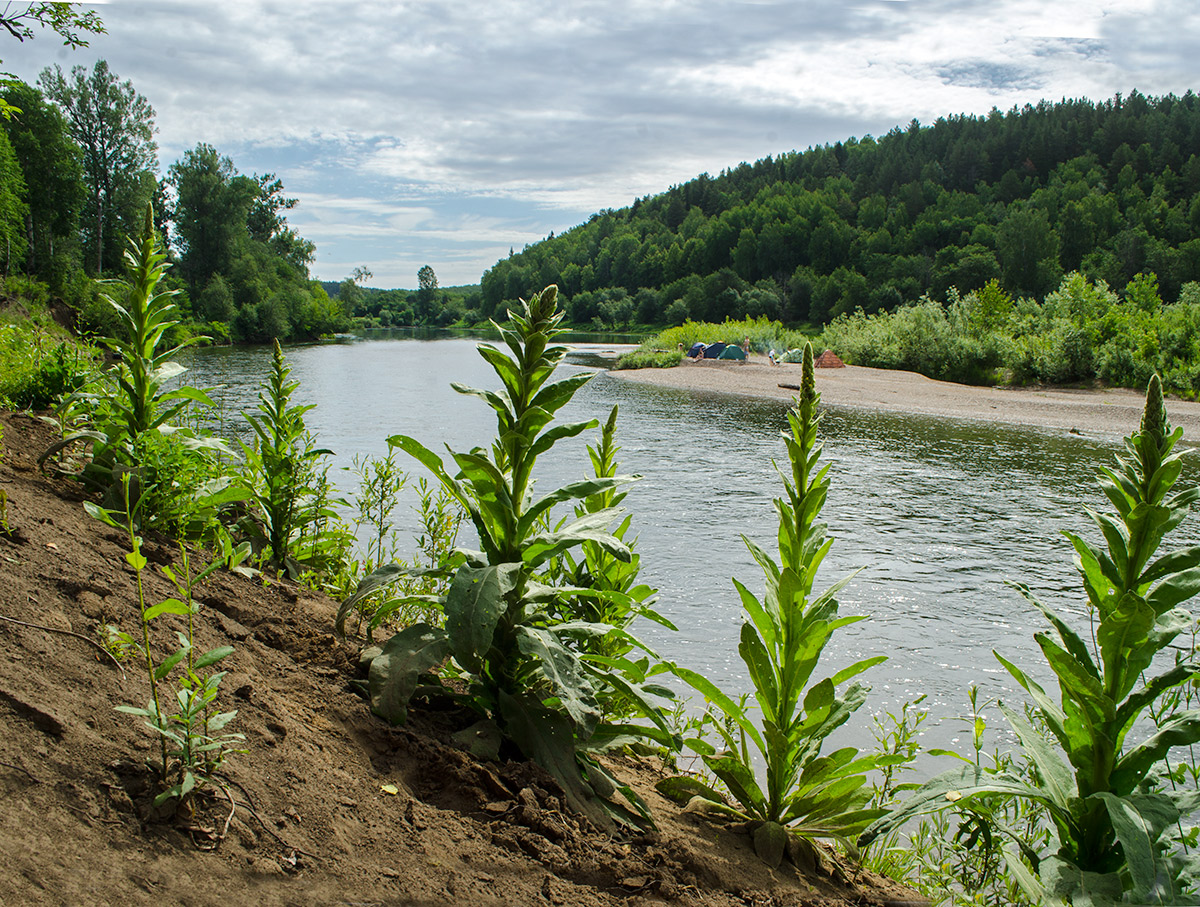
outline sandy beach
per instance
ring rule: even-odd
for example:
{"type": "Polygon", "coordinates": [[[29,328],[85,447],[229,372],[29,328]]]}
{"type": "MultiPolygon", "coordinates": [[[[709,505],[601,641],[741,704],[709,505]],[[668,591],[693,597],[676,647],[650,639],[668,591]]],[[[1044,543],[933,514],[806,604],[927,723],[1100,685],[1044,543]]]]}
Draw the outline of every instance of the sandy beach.
{"type": "MultiPolygon", "coordinates": [[[[968,420],[998,421],[1094,436],[1121,437],[1137,429],[1144,402],[1144,394],[1124,389],[1091,390],[1032,388],[974,387],[936,380],[911,372],[851,366],[816,370],[817,389],[824,404],[968,420]]],[[[797,392],[780,384],[800,385],[800,364],[771,365],[765,357],[753,356],[746,362],[707,360],[685,363],[676,368],[611,371],[615,378],[695,391],[788,399],[797,392]]],[[[1183,426],[1185,443],[1200,444],[1200,403],[1167,399],[1167,408],[1172,425],[1183,426]]]]}

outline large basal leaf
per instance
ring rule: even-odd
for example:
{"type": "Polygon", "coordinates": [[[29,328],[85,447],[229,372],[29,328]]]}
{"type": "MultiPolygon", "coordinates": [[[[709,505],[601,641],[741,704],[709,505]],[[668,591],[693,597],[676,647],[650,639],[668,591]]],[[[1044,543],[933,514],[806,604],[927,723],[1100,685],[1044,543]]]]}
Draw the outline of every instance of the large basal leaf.
{"type": "Polygon", "coordinates": [[[675,776],[661,779],[655,783],[655,788],[667,798],[680,805],[685,805],[694,797],[699,796],[718,803],[724,800],[721,794],[697,778],[689,776],[675,776]]]}
{"type": "Polygon", "coordinates": [[[446,628],[455,657],[461,666],[472,673],[478,673],[481,667],[481,660],[491,646],[496,624],[506,607],[504,596],[512,591],[520,573],[520,564],[502,564],[478,568],[463,565],[457,572],[448,591],[445,604],[446,628]]]}
{"type": "Polygon", "coordinates": [[[1149,902],[1157,874],[1154,844],[1152,840],[1150,824],[1142,817],[1131,802],[1123,798],[1107,792],[1100,792],[1092,796],[1104,802],[1117,837],[1120,842],[1127,867],[1133,882],[1132,898],[1136,901],[1149,902]]]}
{"type": "Polygon", "coordinates": [[[765,817],[767,809],[767,801],[754,776],[753,770],[734,755],[726,754],[702,758],[709,770],[724,783],[732,796],[747,814],[765,817]]]}
{"type": "Polygon", "coordinates": [[[768,821],[760,824],[753,834],[753,841],[756,854],[769,866],[773,869],[778,868],[785,853],[788,839],[788,832],[782,826],[775,822],[768,821]]]}
{"type": "Polygon", "coordinates": [[[380,654],[371,661],[368,678],[368,685],[372,711],[393,724],[403,724],[407,717],[407,707],[421,675],[442,663],[450,653],[449,641],[444,630],[420,623],[406,628],[391,638],[384,646],[380,654]]]}
{"type": "Polygon", "coordinates": [[[866,829],[857,842],[859,847],[865,847],[881,836],[885,836],[898,829],[914,818],[940,811],[955,803],[977,796],[992,794],[1021,797],[1046,803],[1053,812],[1062,813],[1054,804],[1054,797],[1046,790],[1003,776],[990,776],[972,764],[967,764],[949,770],[931,779],[916,790],[893,810],[866,829]]]}
{"type": "Polygon", "coordinates": [[[1061,905],[1067,897],[1074,907],[1112,907],[1122,900],[1123,887],[1119,873],[1098,873],[1082,871],[1075,865],[1053,854],[1042,860],[1040,869],[1046,893],[1052,897],[1047,899],[1048,905],[1061,905]]]}
{"type": "Polygon", "coordinates": [[[503,737],[495,721],[491,717],[475,723],[469,727],[452,735],[452,740],[469,751],[476,758],[488,761],[494,761],[498,760],[503,737]]]}
{"type": "Polygon", "coordinates": [[[573,729],[565,714],[548,709],[539,701],[528,695],[511,695],[501,690],[499,700],[499,710],[507,735],[520,749],[524,755],[541,765],[558,782],[571,806],[602,829],[611,828],[612,822],[607,812],[597,804],[593,791],[583,778],[578,767],[573,729]]]}
{"type": "Polygon", "coordinates": [[[542,673],[549,682],[562,707],[574,722],[576,739],[582,741],[588,738],[599,720],[600,714],[593,691],[577,655],[563,646],[551,631],[534,627],[518,626],[515,630],[518,647],[523,654],[537,659],[542,673]]]}

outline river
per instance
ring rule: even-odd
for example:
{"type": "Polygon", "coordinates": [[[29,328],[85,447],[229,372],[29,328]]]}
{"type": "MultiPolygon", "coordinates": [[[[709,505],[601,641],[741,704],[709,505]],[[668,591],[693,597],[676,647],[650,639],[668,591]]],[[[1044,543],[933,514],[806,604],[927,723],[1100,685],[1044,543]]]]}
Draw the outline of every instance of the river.
{"type": "MultiPolygon", "coordinates": [[[[951,719],[967,712],[966,689],[977,682],[983,699],[1024,699],[992,654],[993,648],[1044,678],[1043,659],[1031,636],[1045,621],[1006,581],[1022,582],[1081,630],[1087,625],[1082,593],[1064,528],[1097,537],[1082,508],[1106,506],[1093,477],[1095,466],[1111,462],[1118,443],[1026,428],[827,407],[822,425],[825,458],[832,463],[830,492],[823,516],[836,540],[817,582],[821,588],[862,567],[840,598],[842,612],[870,618],[837,632],[826,654],[829,672],[856,659],[884,653],[890,659],[864,676],[874,687],[866,708],[877,715],[925,695],[928,745],[952,747],[962,723],[951,719]]],[[[589,369],[597,373],[562,414],[567,419],[604,418],[617,403],[621,471],[643,476],[626,498],[643,563],[642,579],[659,588],[658,609],[679,627],[677,634],[648,623],[639,630],[664,656],[699,671],[734,693],[750,687],[736,648],[742,612],[731,576],[760,594],[763,577],[740,539],[743,534],[773,551],[777,526],[771,500],[783,491],[771,460],[782,456],[783,403],[660,388],[611,378],[601,366],[611,346],[585,346],[560,368],[559,377],[589,369]]],[[[476,340],[393,338],[292,348],[285,352],[299,386],[294,401],[317,404],[305,418],[322,446],[335,450],[331,475],[345,493],[351,491],[349,473],[338,472],[357,455],[382,456],[389,434],[410,434],[436,451],[488,445],[496,430],[493,413],[482,401],[453,392],[450,381],[494,389],[499,380],[475,351],[476,340]]],[[[267,348],[214,348],[189,351],[182,360],[193,385],[214,388],[226,433],[240,421],[240,411],[251,407],[271,359],[267,348]]],[[[545,458],[539,486],[543,492],[591,474],[585,446],[595,438],[591,433],[561,444],[545,458]]],[[[1175,546],[1200,540],[1196,518],[1176,533],[1175,546]]],[[[869,729],[858,720],[854,743],[869,745],[869,729]]],[[[415,529],[408,496],[400,526],[415,529]]],[[[1191,457],[1183,481],[1200,480],[1191,457]]],[[[987,718],[994,727],[1004,722],[991,708],[987,718]]]]}

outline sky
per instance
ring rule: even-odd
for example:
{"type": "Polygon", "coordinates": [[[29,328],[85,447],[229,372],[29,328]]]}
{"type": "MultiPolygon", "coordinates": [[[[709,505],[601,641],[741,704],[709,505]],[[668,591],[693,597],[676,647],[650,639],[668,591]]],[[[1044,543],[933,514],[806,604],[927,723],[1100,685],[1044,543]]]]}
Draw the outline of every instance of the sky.
{"type": "Polygon", "coordinates": [[[432,266],[442,286],[474,284],[500,257],[587,220],[590,214],[750,160],[950,116],[1066,98],[1106,99],[1133,89],[1155,96],[1200,88],[1200,5],[1193,0],[853,0],[599,0],[424,0],[118,0],[94,5],[108,31],[73,51],[47,31],[29,41],[0,43],[3,68],[32,83],[46,66],[90,67],[101,57],[155,107],[161,170],[199,143],[211,144],[243,173],[275,173],[298,203],[288,223],[318,247],[311,274],[325,280],[343,280],[359,265],[373,272],[368,286],[413,288],[422,265],[432,266]]]}

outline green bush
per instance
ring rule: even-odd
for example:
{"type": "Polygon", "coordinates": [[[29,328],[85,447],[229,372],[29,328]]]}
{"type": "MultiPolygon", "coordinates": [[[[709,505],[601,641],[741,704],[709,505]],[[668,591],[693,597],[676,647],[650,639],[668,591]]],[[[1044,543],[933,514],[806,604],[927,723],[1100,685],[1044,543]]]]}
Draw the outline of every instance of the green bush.
{"type": "Polygon", "coordinates": [[[32,323],[0,325],[0,406],[24,409],[46,409],[62,397],[83,387],[95,372],[90,350],[68,340],[54,338],[32,323]]]}
{"type": "Polygon", "coordinates": [[[959,304],[952,293],[952,304],[948,307],[926,297],[916,304],[901,307],[893,312],[868,315],[861,311],[838,317],[826,327],[820,339],[820,345],[832,350],[849,364],[880,368],[913,371],[938,379],[972,383],[990,381],[1003,361],[1003,342],[997,334],[972,324],[969,304],[959,304]]]}
{"type": "MultiPolygon", "coordinates": [[[[729,320],[718,324],[688,320],[676,327],[669,328],[647,340],[635,351],[627,356],[651,355],[657,351],[678,351],[680,343],[686,351],[696,342],[709,343],[719,341],[740,345],[744,338],[749,337],[752,352],[764,355],[773,349],[779,352],[789,349],[802,347],[810,337],[801,331],[787,329],[779,322],[764,317],[729,320]]],[[[664,367],[652,365],[620,365],[617,367],[664,367]]]]}
{"type": "Polygon", "coordinates": [[[638,349],[620,356],[615,365],[615,369],[668,368],[677,366],[682,363],[683,355],[677,350],[648,350],[638,349]]]}

